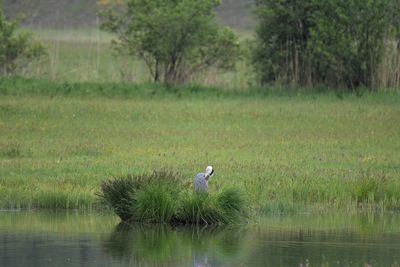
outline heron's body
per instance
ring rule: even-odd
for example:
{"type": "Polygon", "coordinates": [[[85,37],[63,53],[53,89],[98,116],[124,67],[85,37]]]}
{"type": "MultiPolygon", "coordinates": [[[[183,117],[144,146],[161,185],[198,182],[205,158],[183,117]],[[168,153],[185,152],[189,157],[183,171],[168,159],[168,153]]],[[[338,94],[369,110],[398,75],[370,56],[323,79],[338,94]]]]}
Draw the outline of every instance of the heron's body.
{"type": "Polygon", "coordinates": [[[207,192],[208,186],[208,180],[206,174],[207,173],[198,173],[195,178],[194,191],[197,192],[207,192]]]}

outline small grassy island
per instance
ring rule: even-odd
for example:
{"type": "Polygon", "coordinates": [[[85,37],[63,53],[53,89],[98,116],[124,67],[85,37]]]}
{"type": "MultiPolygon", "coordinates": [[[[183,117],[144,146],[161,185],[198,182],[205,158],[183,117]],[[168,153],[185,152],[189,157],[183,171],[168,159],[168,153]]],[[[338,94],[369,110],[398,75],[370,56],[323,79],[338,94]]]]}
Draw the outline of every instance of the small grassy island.
{"type": "Polygon", "coordinates": [[[181,175],[176,173],[165,171],[154,171],[151,175],[131,175],[109,179],[102,183],[100,197],[120,218],[124,222],[164,223],[175,224],[218,225],[223,225],[244,223],[248,218],[249,213],[248,206],[244,193],[235,188],[224,189],[215,194],[201,193],[192,193],[188,184],[184,183],[181,175]]]}

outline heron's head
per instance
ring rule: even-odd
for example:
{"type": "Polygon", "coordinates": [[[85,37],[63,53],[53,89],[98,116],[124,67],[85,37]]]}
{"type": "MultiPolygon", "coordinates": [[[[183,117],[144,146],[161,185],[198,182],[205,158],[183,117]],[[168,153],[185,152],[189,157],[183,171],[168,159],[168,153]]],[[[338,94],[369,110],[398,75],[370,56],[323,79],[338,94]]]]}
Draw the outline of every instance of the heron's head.
{"type": "Polygon", "coordinates": [[[210,177],[212,177],[214,174],[214,170],[212,166],[207,166],[206,171],[205,171],[207,176],[210,177]]]}

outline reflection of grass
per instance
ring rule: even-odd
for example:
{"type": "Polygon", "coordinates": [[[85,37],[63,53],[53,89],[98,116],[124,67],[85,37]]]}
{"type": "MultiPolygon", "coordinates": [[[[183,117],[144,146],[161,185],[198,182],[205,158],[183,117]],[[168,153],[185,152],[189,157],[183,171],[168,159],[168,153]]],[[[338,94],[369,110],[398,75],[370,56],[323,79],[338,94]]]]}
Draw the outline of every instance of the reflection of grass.
{"type": "MultiPolygon", "coordinates": [[[[382,263],[386,257],[393,257],[393,249],[397,249],[396,239],[399,233],[400,216],[396,214],[388,214],[381,216],[374,214],[364,214],[332,213],[323,215],[313,214],[306,214],[291,216],[266,217],[258,224],[247,229],[235,228],[208,227],[204,228],[194,227],[180,227],[174,228],[164,225],[119,225],[109,237],[103,241],[103,247],[106,253],[121,261],[142,266],[191,266],[194,258],[200,262],[206,258],[215,259],[214,263],[218,266],[236,266],[240,262],[247,266],[297,266],[303,260],[309,259],[310,265],[323,266],[322,261],[326,262],[327,266],[338,265],[338,261],[358,260],[357,256],[371,256],[382,263]],[[297,257],[287,257],[289,251],[297,257]],[[326,257],[320,257],[324,253],[326,257]]],[[[362,264],[354,263],[349,266],[362,264]]]]}
{"type": "Polygon", "coordinates": [[[241,188],[247,192],[252,206],[259,210],[274,213],[312,209],[332,209],[353,210],[359,205],[359,201],[365,202],[370,186],[362,186],[363,182],[374,178],[379,185],[379,197],[369,198],[366,204],[384,209],[400,209],[400,203],[400,151],[399,96],[395,93],[367,94],[361,97],[347,95],[341,100],[332,95],[301,95],[297,97],[271,95],[266,97],[259,95],[240,98],[235,95],[219,97],[217,92],[189,93],[181,97],[165,88],[153,97],[150,93],[141,95],[135,91],[159,90],[156,86],[149,88],[145,86],[117,87],[114,95],[112,85],[104,86],[102,94],[98,86],[88,85],[89,94],[84,94],[85,84],[59,86],[51,83],[45,83],[5,79],[0,82],[0,91],[10,92],[0,96],[0,149],[7,152],[9,148],[17,148],[23,156],[15,157],[0,155],[0,204],[1,208],[26,207],[91,208],[96,205],[95,193],[99,190],[101,181],[110,176],[124,177],[128,174],[148,173],[154,169],[168,168],[182,172],[184,183],[192,188],[194,176],[210,163],[216,167],[216,175],[210,181],[210,193],[214,194],[222,188],[231,187],[241,188]],[[50,93],[27,92],[32,87],[50,93]],[[72,91],[69,96],[57,92],[68,89],[72,91]]]}
{"type": "Polygon", "coordinates": [[[63,233],[67,235],[85,234],[92,233],[109,233],[114,227],[117,222],[116,218],[110,213],[94,213],[80,212],[62,211],[58,212],[50,211],[38,211],[27,212],[15,211],[6,212],[2,211],[0,215],[0,230],[11,230],[20,233],[43,233],[47,234],[58,233],[63,233]]]}
{"type": "Polygon", "coordinates": [[[233,260],[240,255],[240,249],[236,250],[232,248],[240,248],[240,241],[245,235],[245,231],[240,231],[236,228],[210,227],[203,228],[195,227],[182,227],[174,228],[164,225],[145,225],[137,224],[133,225],[121,224],[116,227],[114,232],[103,242],[105,251],[115,258],[124,260],[137,265],[155,265],[168,263],[173,266],[184,266],[191,265],[195,256],[202,255],[217,255],[226,259],[233,260]],[[228,251],[226,247],[231,247],[228,251]]]}
{"type": "Polygon", "coordinates": [[[128,261],[138,263],[144,260],[147,261],[154,262],[158,261],[162,262],[166,261],[173,256],[177,258],[175,253],[179,253],[182,246],[182,244],[174,233],[164,225],[155,225],[151,226],[139,225],[132,226],[120,224],[105,242],[105,247],[106,251],[116,258],[120,258],[130,260],[128,261]]]}

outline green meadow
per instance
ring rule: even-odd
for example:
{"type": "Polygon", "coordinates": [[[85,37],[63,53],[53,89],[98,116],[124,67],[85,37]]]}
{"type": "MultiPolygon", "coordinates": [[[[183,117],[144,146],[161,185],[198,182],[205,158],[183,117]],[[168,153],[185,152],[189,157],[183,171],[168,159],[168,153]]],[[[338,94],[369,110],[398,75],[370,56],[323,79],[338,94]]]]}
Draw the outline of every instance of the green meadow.
{"type": "Polygon", "coordinates": [[[108,178],[144,173],[165,169],[182,173],[183,183],[190,187],[196,174],[212,163],[216,173],[209,183],[210,195],[229,187],[236,187],[245,191],[253,209],[261,213],[337,210],[377,209],[381,211],[400,209],[400,98],[398,91],[357,94],[274,92],[226,92],[195,87],[168,88],[152,85],[70,83],[20,79],[3,79],[0,84],[0,201],[1,209],[38,208],[77,209],[101,209],[97,196],[101,182],[108,178]]]}

